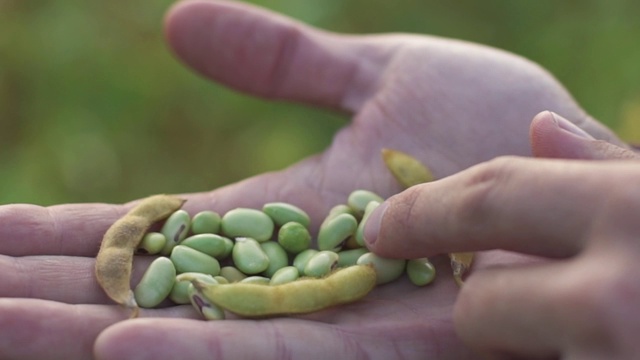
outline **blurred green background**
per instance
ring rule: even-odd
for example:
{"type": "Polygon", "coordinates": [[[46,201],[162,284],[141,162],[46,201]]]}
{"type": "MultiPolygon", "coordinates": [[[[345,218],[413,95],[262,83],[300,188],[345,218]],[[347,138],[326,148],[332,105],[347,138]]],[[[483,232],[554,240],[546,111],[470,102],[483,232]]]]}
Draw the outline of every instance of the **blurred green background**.
{"type": "MultiPolygon", "coordinates": [[[[291,104],[267,102],[242,95],[205,81],[183,67],[169,52],[163,41],[162,18],[172,1],[0,0],[0,203],[25,202],[45,205],[69,202],[122,202],[154,193],[205,191],[265,171],[280,169],[329,145],[333,133],[349,119],[343,116],[291,104]]],[[[531,1],[497,0],[462,0],[454,2],[414,0],[377,1],[365,0],[267,0],[246,2],[258,4],[328,30],[353,33],[412,32],[459,38],[491,45],[528,57],[550,70],[591,114],[609,125],[625,139],[640,142],[640,2],[631,0],[531,1]]]]}

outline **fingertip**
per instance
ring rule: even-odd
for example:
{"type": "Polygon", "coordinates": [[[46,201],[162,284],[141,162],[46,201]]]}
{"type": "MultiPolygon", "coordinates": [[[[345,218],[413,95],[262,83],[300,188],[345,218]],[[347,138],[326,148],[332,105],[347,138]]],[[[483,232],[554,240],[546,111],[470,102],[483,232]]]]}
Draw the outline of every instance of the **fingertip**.
{"type": "Polygon", "coordinates": [[[371,250],[376,249],[377,242],[383,217],[388,207],[388,202],[385,201],[379,206],[373,212],[368,219],[365,225],[364,234],[364,239],[367,247],[371,250]]]}

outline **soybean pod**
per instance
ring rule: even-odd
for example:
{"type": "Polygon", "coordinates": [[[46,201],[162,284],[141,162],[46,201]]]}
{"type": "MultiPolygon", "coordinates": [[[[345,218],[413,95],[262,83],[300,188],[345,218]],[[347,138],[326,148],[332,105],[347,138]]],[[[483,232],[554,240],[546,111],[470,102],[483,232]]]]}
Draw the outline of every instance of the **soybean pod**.
{"type": "MultiPolygon", "coordinates": [[[[337,270],[325,278],[317,279],[305,278],[279,285],[271,286],[241,283],[221,285],[213,285],[204,283],[196,279],[191,279],[193,286],[210,302],[224,309],[244,317],[260,317],[276,315],[309,313],[342,304],[354,302],[366,296],[376,285],[376,274],[374,269],[367,265],[357,265],[337,270]]],[[[188,280],[183,277],[179,277],[179,280],[188,280]]]]}
{"type": "Polygon", "coordinates": [[[117,303],[123,305],[132,310],[131,318],[138,315],[139,308],[130,285],[130,280],[134,253],[145,234],[153,223],[164,219],[182,206],[185,200],[169,195],[155,195],[144,199],[132,209],[123,217],[118,220],[106,231],[96,258],[95,271],[96,278],[99,284],[108,296],[117,303]]]}

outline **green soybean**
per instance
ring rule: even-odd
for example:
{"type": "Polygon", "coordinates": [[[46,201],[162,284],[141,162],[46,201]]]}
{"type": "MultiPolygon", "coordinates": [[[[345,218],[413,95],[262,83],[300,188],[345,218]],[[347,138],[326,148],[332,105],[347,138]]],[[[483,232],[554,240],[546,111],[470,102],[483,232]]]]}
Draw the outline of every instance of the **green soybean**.
{"type": "Polygon", "coordinates": [[[305,211],[294,205],[282,202],[271,202],[273,203],[268,203],[263,206],[262,211],[270,217],[276,225],[281,226],[289,222],[295,222],[307,227],[310,225],[310,219],[308,215],[305,211]]]}
{"type": "Polygon", "coordinates": [[[383,202],[385,200],[383,198],[373,192],[366,190],[359,189],[352,192],[348,197],[347,205],[353,210],[356,215],[360,217],[364,214],[366,206],[372,201],[375,201],[379,203],[383,202]]]}
{"type": "Polygon", "coordinates": [[[294,281],[298,279],[300,275],[298,269],[294,266],[287,266],[280,269],[274,273],[270,280],[269,284],[273,286],[274,285],[278,285],[294,281]]]}
{"type": "Polygon", "coordinates": [[[347,239],[355,234],[358,226],[358,222],[354,216],[349,214],[340,214],[329,220],[323,223],[320,228],[318,235],[318,246],[319,250],[330,250],[335,251],[339,250],[347,239]]]}
{"type": "Polygon", "coordinates": [[[138,284],[134,290],[134,294],[137,304],[144,308],[151,308],[156,306],[162,302],[170,293],[174,285],[176,276],[176,270],[172,262],[168,259],[164,257],[159,257],[154,260],[146,271],[138,284]]]}
{"type": "MultiPolygon", "coordinates": [[[[171,299],[174,303],[179,304],[186,304],[190,303],[190,299],[188,291],[188,287],[191,286],[191,282],[187,280],[178,281],[177,278],[174,284],[169,295],[169,299],[171,299]]],[[[198,278],[204,282],[208,281],[214,283],[210,280],[215,280],[211,275],[199,273],[191,272],[180,274],[191,278],[198,278]]]]}
{"type": "Polygon", "coordinates": [[[231,240],[216,234],[198,234],[185,238],[179,245],[187,246],[194,249],[216,258],[219,259],[223,258],[227,250],[227,241],[233,245],[231,240]]]}
{"type": "Polygon", "coordinates": [[[314,249],[308,249],[301,252],[297,255],[295,257],[293,261],[293,266],[297,268],[300,274],[304,274],[304,269],[307,263],[312,256],[319,252],[318,250],[314,249]]]}
{"type": "Polygon", "coordinates": [[[293,254],[296,254],[309,248],[311,244],[311,236],[308,229],[303,225],[297,222],[288,222],[281,226],[278,232],[278,243],[287,251],[293,254]]]}
{"type": "Polygon", "coordinates": [[[274,229],[274,222],[268,215],[261,211],[247,208],[236,208],[224,214],[221,221],[221,228],[223,233],[227,236],[232,238],[243,237],[249,237],[261,242],[271,239],[274,229]]]}
{"type": "Polygon", "coordinates": [[[207,233],[216,234],[220,232],[221,218],[217,212],[205,210],[198,213],[193,217],[191,225],[191,232],[194,234],[203,234],[207,233]]]}
{"type": "Polygon", "coordinates": [[[322,277],[327,275],[336,268],[339,258],[338,254],[332,251],[320,251],[312,256],[307,262],[304,268],[304,275],[311,277],[322,277]]]}
{"type": "Polygon", "coordinates": [[[231,266],[225,266],[221,268],[220,272],[220,276],[224,277],[230,283],[238,282],[247,277],[248,276],[235,267],[231,266]]]}
{"type": "Polygon", "coordinates": [[[138,247],[138,252],[154,255],[160,253],[163,249],[166,244],[167,240],[164,234],[157,232],[149,232],[143,237],[138,247]]]}
{"type": "Polygon", "coordinates": [[[366,248],[357,248],[355,249],[343,250],[338,253],[338,267],[345,267],[352,266],[357,264],[357,260],[363,255],[369,252],[366,248]]]}
{"type": "Polygon", "coordinates": [[[288,256],[286,252],[282,246],[278,242],[272,241],[268,241],[260,244],[262,249],[269,259],[269,266],[261,273],[266,277],[270,277],[278,270],[288,265],[288,256]]]}
{"type": "Polygon", "coordinates": [[[417,259],[412,259],[407,261],[406,270],[408,276],[410,280],[414,285],[419,286],[424,286],[430,284],[435,278],[436,274],[436,270],[432,263],[430,262],[428,258],[421,258],[417,259]]]}
{"type": "Polygon", "coordinates": [[[264,251],[258,242],[255,239],[242,237],[237,239],[232,252],[232,257],[235,267],[245,274],[252,275],[260,273],[266,270],[269,266],[269,256],[264,251]]]}
{"type": "Polygon", "coordinates": [[[402,259],[393,259],[381,257],[373,253],[369,252],[360,257],[357,262],[358,265],[372,265],[376,272],[377,280],[378,285],[389,283],[399,278],[404,272],[406,264],[406,260],[402,259]]]}
{"type": "Polygon", "coordinates": [[[312,312],[338,305],[354,302],[364,297],[375,287],[376,275],[372,267],[365,265],[341,269],[324,278],[304,278],[296,281],[274,286],[268,286],[238,283],[225,285],[209,285],[201,283],[197,280],[193,280],[193,285],[209,302],[229,311],[245,317],[259,317],[284,314],[295,314],[312,312]]]}
{"type": "Polygon", "coordinates": [[[204,253],[183,245],[179,245],[174,247],[170,257],[171,261],[173,262],[178,273],[195,272],[212,275],[213,276],[218,275],[220,271],[220,265],[218,260],[204,253]]]}
{"type": "Polygon", "coordinates": [[[178,210],[169,216],[165,222],[160,232],[164,234],[167,240],[167,242],[161,253],[166,256],[170,254],[173,248],[179,243],[187,237],[191,223],[191,219],[188,213],[184,210],[178,210]]]}
{"type": "MultiPolygon", "coordinates": [[[[221,320],[225,319],[225,314],[223,309],[207,300],[200,290],[199,290],[190,283],[187,290],[190,301],[192,305],[196,310],[204,319],[209,320],[221,320]]],[[[210,286],[219,286],[216,284],[207,284],[210,286]]]]}
{"type": "Polygon", "coordinates": [[[356,243],[361,247],[365,247],[364,236],[364,228],[370,216],[374,211],[380,204],[380,202],[374,201],[370,201],[367,205],[364,212],[362,219],[358,225],[355,236],[356,243]]]}

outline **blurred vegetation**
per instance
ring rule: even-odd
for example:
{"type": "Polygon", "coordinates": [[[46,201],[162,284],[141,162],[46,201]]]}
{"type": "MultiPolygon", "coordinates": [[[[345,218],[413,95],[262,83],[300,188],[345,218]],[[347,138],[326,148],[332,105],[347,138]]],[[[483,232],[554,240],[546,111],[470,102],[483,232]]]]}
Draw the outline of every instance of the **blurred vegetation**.
{"type": "MultiPolygon", "coordinates": [[[[94,0],[0,0],[0,203],[25,202],[45,205],[69,202],[121,202],[158,192],[188,192],[208,190],[261,172],[280,169],[329,145],[333,133],[349,119],[343,116],[296,105],[262,101],[229,90],[200,78],[185,68],[169,52],[163,40],[162,18],[171,1],[132,0],[115,2],[94,0]]],[[[640,2],[630,0],[534,1],[493,0],[462,0],[454,2],[423,0],[374,1],[362,0],[257,0],[248,2],[258,4],[328,30],[353,33],[414,32],[464,39],[505,49],[534,60],[550,70],[591,114],[606,123],[627,140],[640,141],[640,24],[640,2]]]]}

